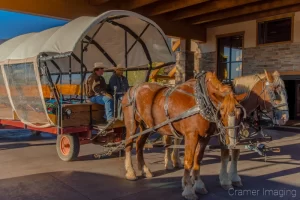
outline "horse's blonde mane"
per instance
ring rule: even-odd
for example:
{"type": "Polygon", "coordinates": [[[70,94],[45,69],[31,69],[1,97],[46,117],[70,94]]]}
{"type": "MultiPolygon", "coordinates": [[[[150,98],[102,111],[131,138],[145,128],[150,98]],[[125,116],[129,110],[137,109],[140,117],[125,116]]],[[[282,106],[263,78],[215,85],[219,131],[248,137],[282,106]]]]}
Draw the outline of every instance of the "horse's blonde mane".
{"type": "MultiPolygon", "coordinates": [[[[246,76],[238,77],[233,80],[233,84],[234,92],[237,94],[241,94],[250,92],[258,81],[265,78],[266,77],[265,73],[260,74],[250,75],[246,76]]],[[[285,88],[285,86],[284,81],[280,78],[279,74],[277,75],[273,75],[274,81],[273,83],[277,86],[279,85],[285,88]]]]}
{"type": "Polygon", "coordinates": [[[265,74],[264,73],[262,74],[250,75],[246,76],[238,77],[233,80],[233,84],[234,92],[237,94],[247,93],[251,91],[256,83],[261,79],[265,78],[265,74]]]}

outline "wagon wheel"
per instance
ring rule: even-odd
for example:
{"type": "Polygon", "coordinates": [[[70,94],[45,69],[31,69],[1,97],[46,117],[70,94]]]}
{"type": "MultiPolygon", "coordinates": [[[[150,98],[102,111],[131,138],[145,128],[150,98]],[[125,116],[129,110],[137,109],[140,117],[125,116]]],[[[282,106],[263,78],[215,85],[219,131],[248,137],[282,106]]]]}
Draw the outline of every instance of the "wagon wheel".
{"type": "Polygon", "coordinates": [[[40,135],[42,132],[41,131],[31,130],[31,134],[34,136],[40,136],[40,135]]]}
{"type": "Polygon", "coordinates": [[[58,155],[62,161],[71,161],[75,160],[78,156],[80,149],[80,143],[78,135],[58,135],[57,137],[56,148],[58,155]]]}

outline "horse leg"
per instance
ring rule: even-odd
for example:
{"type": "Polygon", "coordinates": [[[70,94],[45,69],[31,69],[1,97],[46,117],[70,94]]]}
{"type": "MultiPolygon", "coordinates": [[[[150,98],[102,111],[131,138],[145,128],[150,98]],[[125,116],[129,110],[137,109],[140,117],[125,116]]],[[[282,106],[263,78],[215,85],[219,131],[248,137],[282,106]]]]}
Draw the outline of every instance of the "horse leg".
{"type": "Polygon", "coordinates": [[[228,171],[227,173],[227,168],[229,160],[229,149],[221,149],[221,168],[219,176],[220,182],[221,185],[223,189],[228,190],[232,188],[232,183],[230,179],[229,178],[228,171]]]}
{"type": "Polygon", "coordinates": [[[240,153],[240,149],[233,149],[232,152],[231,163],[229,171],[229,177],[232,182],[232,185],[238,187],[242,187],[243,185],[241,181],[241,179],[237,172],[237,164],[239,157],[240,153]]]}
{"type": "Polygon", "coordinates": [[[167,147],[170,146],[172,141],[172,138],[170,136],[166,135],[163,136],[163,141],[166,147],[165,150],[165,159],[164,157],[165,163],[165,169],[168,170],[172,170],[173,168],[172,162],[171,159],[171,153],[172,149],[167,147]]]}
{"type": "MultiPolygon", "coordinates": [[[[150,133],[146,134],[145,134],[138,137],[136,141],[136,152],[138,168],[142,173],[145,177],[150,178],[154,177],[153,176],[150,170],[146,165],[144,160],[143,153],[144,146],[148,137],[149,137],[150,133]]],[[[141,125],[140,128],[141,131],[144,130],[141,125]]]]}
{"type": "Polygon", "coordinates": [[[194,162],[192,175],[192,179],[194,183],[194,189],[196,193],[205,194],[209,193],[208,192],[205,187],[205,185],[201,179],[200,174],[200,164],[202,160],[204,155],[205,149],[209,141],[209,137],[201,139],[200,139],[197,145],[196,151],[194,159],[194,162]]]}
{"type": "Polygon", "coordinates": [[[137,180],[137,178],[134,170],[133,167],[131,153],[133,146],[133,139],[128,140],[129,137],[133,134],[135,134],[137,127],[137,125],[135,121],[130,122],[132,123],[130,127],[126,129],[126,136],[125,153],[125,165],[126,175],[126,179],[131,180],[137,180]]]}
{"type": "MultiPolygon", "coordinates": [[[[181,168],[182,166],[182,165],[179,155],[179,150],[178,148],[174,148],[172,154],[171,159],[172,157],[172,161],[174,168],[181,168]]],[[[182,140],[183,139],[179,139],[175,138],[174,141],[174,145],[180,145],[180,144],[182,140]]]]}
{"type": "Polygon", "coordinates": [[[193,161],[198,141],[198,136],[196,133],[192,135],[187,134],[185,138],[185,147],[184,166],[184,174],[182,180],[182,185],[184,189],[183,193],[182,191],[182,196],[187,199],[190,200],[194,200],[198,199],[198,198],[192,185],[192,181],[190,175],[191,169],[193,165],[193,161]]]}

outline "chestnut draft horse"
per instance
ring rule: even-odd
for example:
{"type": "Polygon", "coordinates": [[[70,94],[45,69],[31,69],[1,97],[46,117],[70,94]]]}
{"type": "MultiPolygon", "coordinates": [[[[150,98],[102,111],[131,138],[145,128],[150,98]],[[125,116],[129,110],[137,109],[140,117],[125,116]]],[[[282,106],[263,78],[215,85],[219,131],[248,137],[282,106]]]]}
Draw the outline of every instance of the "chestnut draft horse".
{"type": "MultiPolygon", "coordinates": [[[[289,112],[287,100],[287,95],[284,83],[280,76],[278,71],[271,73],[265,71],[265,73],[246,76],[240,77],[235,78],[233,82],[233,89],[236,94],[248,94],[240,103],[246,110],[248,116],[254,111],[258,109],[267,113],[275,125],[284,125],[288,121],[289,117],[289,112]]],[[[221,159],[220,182],[223,188],[227,190],[233,187],[231,186],[242,187],[242,182],[237,172],[237,162],[239,158],[240,153],[240,149],[232,149],[231,163],[229,171],[229,174],[227,174],[227,167],[229,160],[229,150],[224,148],[221,152],[221,159]],[[229,177],[224,179],[227,175],[229,177]],[[228,181],[221,181],[226,180],[228,181]]],[[[171,157],[170,149],[167,149],[165,157],[165,165],[166,169],[171,169],[171,168],[180,166],[181,164],[178,154],[178,150],[174,149],[171,157]]],[[[170,144],[171,140],[169,136],[165,136],[165,143],[170,144]]],[[[174,141],[175,144],[180,144],[181,140],[176,138],[174,141]]],[[[204,188],[204,193],[208,192],[204,188]]]]}
{"type": "MultiPolygon", "coordinates": [[[[229,86],[222,85],[213,73],[208,72],[198,78],[192,79],[174,88],[170,88],[154,83],[145,83],[132,88],[124,95],[122,102],[122,107],[124,115],[124,121],[126,128],[126,137],[125,160],[126,177],[129,181],[137,179],[132,163],[131,156],[131,152],[133,145],[133,139],[129,139],[135,134],[139,125],[140,130],[150,129],[157,125],[182,114],[187,114],[179,120],[156,129],[155,131],[163,135],[185,136],[185,156],[184,175],[182,181],[183,188],[184,190],[182,194],[186,199],[197,199],[195,192],[200,192],[203,188],[203,183],[199,176],[200,168],[200,162],[203,157],[203,150],[209,140],[209,136],[215,133],[218,126],[223,125],[223,132],[220,132],[225,136],[235,134],[243,117],[246,113],[238,101],[246,96],[244,95],[235,96],[229,86]],[[206,100],[202,98],[208,99],[212,107],[216,107],[220,109],[211,115],[203,109],[209,110],[209,105],[204,105],[199,100],[206,100]],[[199,108],[199,112],[193,115],[187,115],[193,108],[199,108]],[[201,87],[205,89],[206,93],[200,93],[201,87]],[[192,180],[190,177],[190,171],[193,166],[192,180]],[[200,85],[200,79],[204,82],[200,85]],[[216,122],[212,122],[212,117],[216,122]]],[[[136,150],[138,169],[142,171],[143,175],[149,178],[153,176],[151,172],[145,163],[143,156],[143,147],[150,133],[139,135],[136,141],[136,150]]]]}
{"type": "MultiPolygon", "coordinates": [[[[289,111],[287,99],[287,94],[285,88],[284,81],[280,77],[278,70],[271,74],[265,70],[265,73],[261,74],[252,75],[235,78],[233,82],[233,87],[234,91],[238,94],[242,94],[246,93],[248,94],[245,99],[240,102],[246,110],[248,117],[253,111],[257,110],[267,113],[272,120],[275,125],[284,125],[288,121],[289,117],[289,111]]],[[[224,185],[226,185],[224,189],[228,189],[232,188],[232,185],[238,187],[243,187],[242,182],[240,177],[237,172],[237,162],[239,158],[240,153],[240,149],[232,149],[231,164],[229,171],[229,181],[224,185]]],[[[227,167],[229,159],[229,149],[225,150],[221,150],[221,166],[220,177],[223,171],[227,170],[227,167]]]]}

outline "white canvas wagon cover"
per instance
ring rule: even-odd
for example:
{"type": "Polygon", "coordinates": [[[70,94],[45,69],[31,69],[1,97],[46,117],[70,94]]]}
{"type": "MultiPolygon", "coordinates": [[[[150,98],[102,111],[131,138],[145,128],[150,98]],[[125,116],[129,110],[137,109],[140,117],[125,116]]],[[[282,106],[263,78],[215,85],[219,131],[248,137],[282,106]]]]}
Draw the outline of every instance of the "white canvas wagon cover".
{"type": "Polygon", "coordinates": [[[13,110],[20,121],[31,126],[46,127],[55,125],[48,114],[42,87],[41,77],[45,77],[45,65],[52,74],[60,73],[65,74],[82,72],[83,68],[88,71],[92,71],[95,62],[103,62],[108,67],[122,66],[130,68],[143,67],[150,67],[150,63],[173,63],[175,59],[174,55],[167,41],[167,38],[161,29],[153,21],[133,12],[127,11],[118,10],[106,12],[96,17],[80,17],[68,23],[63,26],[51,28],[40,32],[25,34],[11,39],[0,45],[0,119],[14,119],[13,110]],[[53,60],[48,60],[52,56],[60,57],[53,60]]]}
{"type": "MultiPolygon", "coordinates": [[[[165,63],[174,62],[175,58],[173,53],[168,44],[166,36],[158,25],[151,20],[133,12],[120,10],[116,10],[106,12],[96,17],[91,17],[83,16],[71,21],[63,26],[52,28],[41,32],[22,35],[7,41],[0,46],[0,62],[8,62],[15,60],[29,59],[41,55],[52,55],[72,52],[80,59],[81,40],[84,39],[87,43],[82,46],[89,46],[84,53],[84,63],[89,71],[92,69],[94,62],[102,62],[109,67],[118,66],[138,67],[147,65],[150,63],[161,62],[165,63]]],[[[80,66],[72,65],[74,72],[80,70],[80,66]]],[[[62,70],[66,72],[69,70],[68,66],[62,66],[62,70]]]]}

